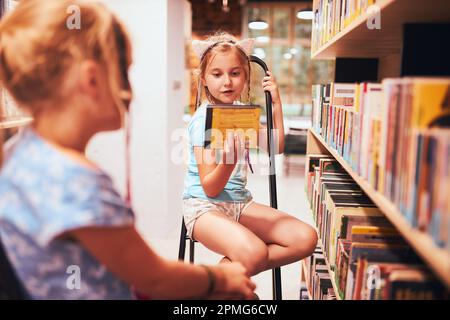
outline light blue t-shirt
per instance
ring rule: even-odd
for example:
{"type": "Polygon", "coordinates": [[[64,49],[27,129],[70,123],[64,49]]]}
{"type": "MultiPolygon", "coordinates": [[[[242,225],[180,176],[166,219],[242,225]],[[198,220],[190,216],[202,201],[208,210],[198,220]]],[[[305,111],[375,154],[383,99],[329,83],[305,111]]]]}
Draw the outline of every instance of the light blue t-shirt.
{"type": "Polygon", "coordinates": [[[247,166],[246,162],[237,164],[229,180],[220,194],[216,198],[211,198],[206,195],[201,184],[197,164],[194,153],[194,147],[198,146],[203,147],[204,145],[205,126],[206,116],[206,103],[203,103],[194,114],[188,126],[189,151],[188,170],[185,180],[184,188],[183,199],[194,198],[199,198],[217,202],[245,202],[252,199],[251,193],[246,189],[247,177],[247,166]]]}
{"type": "Polygon", "coordinates": [[[111,273],[79,243],[74,239],[59,236],[71,230],[86,227],[113,227],[134,225],[134,214],[124,202],[114,188],[110,177],[100,170],[90,169],[63,154],[38,136],[31,128],[26,128],[8,153],[0,173],[0,236],[10,261],[25,289],[32,299],[130,299],[134,298],[130,287],[111,273]]]}

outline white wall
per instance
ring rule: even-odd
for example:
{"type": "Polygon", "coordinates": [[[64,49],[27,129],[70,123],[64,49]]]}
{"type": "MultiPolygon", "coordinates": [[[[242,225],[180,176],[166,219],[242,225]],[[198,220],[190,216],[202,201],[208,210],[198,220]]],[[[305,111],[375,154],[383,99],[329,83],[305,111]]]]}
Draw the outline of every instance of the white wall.
{"type": "MultiPolygon", "coordinates": [[[[130,70],[130,79],[134,93],[134,99],[131,106],[132,113],[131,122],[132,130],[131,157],[132,179],[132,204],[137,217],[137,227],[145,238],[166,236],[169,231],[180,226],[181,218],[181,198],[185,169],[184,163],[174,163],[170,157],[176,142],[171,141],[173,132],[183,128],[182,115],[187,100],[185,94],[185,39],[184,32],[186,19],[190,19],[190,3],[186,0],[104,0],[107,6],[111,8],[125,24],[131,36],[133,45],[133,64],[130,70]]],[[[123,193],[125,189],[125,179],[124,134],[123,130],[118,132],[98,134],[88,147],[88,156],[99,164],[113,177],[116,187],[123,193]]]]}

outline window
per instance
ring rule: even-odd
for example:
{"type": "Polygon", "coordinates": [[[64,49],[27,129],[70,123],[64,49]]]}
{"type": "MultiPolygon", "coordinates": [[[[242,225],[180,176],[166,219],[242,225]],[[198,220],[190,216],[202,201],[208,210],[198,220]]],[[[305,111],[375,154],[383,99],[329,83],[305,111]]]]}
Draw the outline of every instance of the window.
{"type": "MultiPolygon", "coordinates": [[[[333,81],[334,61],[312,61],[310,49],[311,43],[312,20],[302,20],[295,17],[298,11],[305,8],[308,4],[286,4],[272,3],[256,4],[249,3],[244,14],[243,36],[257,39],[253,53],[265,61],[276,78],[283,104],[284,116],[301,117],[309,117],[311,112],[311,85],[318,83],[327,83],[333,81]],[[248,27],[248,22],[256,19],[261,19],[269,23],[269,28],[262,30],[253,30],[248,27]]],[[[262,72],[253,67],[251,88],[252,102],[265,106],[264,94],[260,88],[262,72]]]]}

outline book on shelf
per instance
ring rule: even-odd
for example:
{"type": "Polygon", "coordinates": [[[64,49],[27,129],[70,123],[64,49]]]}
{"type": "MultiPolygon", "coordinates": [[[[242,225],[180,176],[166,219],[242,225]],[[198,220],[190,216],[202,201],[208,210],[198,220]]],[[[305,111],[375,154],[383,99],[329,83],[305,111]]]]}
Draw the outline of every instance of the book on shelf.
{"type": "Polygon", "coordinates": [[[343,239],[338,239],[338,243],[336,257],[336,270],[335,275],[336,283],[338,290],[337,294],[341,297],[341,300],[345,295],[345,291],[347,276],[349,257],[350,248],[351,244],[351,241],[343,239]]]}
{"type": "Polygon", "coordinates": [[[392,225],[388,219],[383,215],[343,215],[341,219],[341,226],[339,232],[339,239],[350,239],[352,234],[352,226],[365,226],[388,227],[392,227],[392,225]]]}
{"type": "MultiPolygon", "coordinates": [[[[450,197],[446,196],[445,190],[449,190],[450,170],[450,78],[387,78],[380,83],[353,83],[354,91],[351,84],[330,83],[329,85],[316,85],[313,91],[316,92],[312,122],[312,129],[347,162],[350,168],[371,186],[394,204],[411,226],[429,234],[436,246],[450,250],[450,245],[448,233],[450,226],[450,197]],[[336,88],[346,91],[348,105],[336,98],[336,88]],[[323,98],[328,87],[330,95],[328,100],[323,98]]],[[[311,180],[312,173],[308,172],[311,180]]]]}
{"type": "Polygon", "coordinates": [[[367,196],[362,194],[358,196],[344,198],[335,194],[330,193],[329,192],[324,200],[327,209],[325,211],[329,221],[330,226],[329,229],[330,231],[324,235],[327,245],[325,250],[328,254],[330,266],[334,269],[336,262],[337,239],[341,236],[342,217],[346,216],[377,216],[381,217],[384,216],[380,210],[374,206],[370,199],[367,198],[367,196]]]}
{"type": "Polygon", "coordinates": [[[307,288],[302,286],[300,290],[300,300],[309,300],[308,290],[307,288]]]}
{"type": "Polygon", "coordinates": [[[402,300],[441,300],[449,298],[442,284],[428,272],[419,268],[409,268],[405,269],[399,269],[391,272],[388,279],[389,285],[387,292],[385,294],[389,299],[402,300]]]}
{"type": "Polygon", "coordinates": [[[364,243],[352,242],[350,248],[345,293],[345,299],[352,300],[357,300],[361,299],[361,292],[363,284],[363,278],[366,265],[362,263],[362,261],[391,262],[414,264],[421,263],[420,260],[412,249],[408,245],[404,245],[380,243],[364,243]]]}
{"type": "MultiPolygon", "coordinates": [[[[318,254],[322,254],[322,250],[320,246],[318,245],[312,255],[309,256],[304,259],[305,264],[305,272],[306,280],[310,279],[311,272],[312,268],[313,260],[313,256],[318,254]]],[[[309,286],[310,288],[311,286],[310,282],[307,282],[309,286]]]]}
{"type": "MultiPolygon", "coordinates": [[[[315,168],[320,168],[320,160],[324,158],[324,156],[320,154],[314,155],[316,154],[309,154],[307,155],[306,156],[306,160],[305,173],[306,181],[305,186],[310,204],[312,203],[312,190],[311,185],[315,172],[315,168]]],[[[328,158],[328,159],[333,160],[332,158],[328,158]]]]}
{"type": "Polygon", "coordinates": [[[363,226],[359,225],[355,225],[351,228],[349,240],[353,242],[364,242],[379,243],[401,243],[406,244],[404,239],[400,233],[394,227],[390,226],[386,227],[387,226],[379,227],[381,226],[367,225],[363,226]]]}
{"type": "Polygon", "coordinates": [[[336,296],[334,291],[332,287],[331,279],[328,268],[326,264],[325,257],[322,250],[320,245],[318,245],[315,250],[313,254],[305,259],[304,267],[306,268],[305,273],[305,283],[307,284],[307,288],[309,288],[312,299],[317,300],[335,300],[336,296]]]}
{"type": "Polygon", "coordinates": [[[331,277],[328,271],[328,267],[324,264],[318,264],[313,267],[312,271],[311,284],[311,295],[314,300],[334,300],[335,296],[334,291],[332,286],[331,277]]]}
{"type": "Polygon", "coordinates": [[[354,181],[344,173],[339,163],[325,155],[315,155],[309,157],[306,166],[305,173],[310,179],[307,186],[306,194],[312,194],[311,200],[315,202],[312,208],[314,220],[321,240],[322,251],[318,250],[307,261],[310,274],[310,286],[314,291],[313,298],[324,297],[324,291],[320,291],[320,282],[327,281],[328,277],[337,290],[333,293],[340,298],[351,299],[398,299],[420,297],[447,297],[448,293],[427,267],[417,255],[399,232],[354,181]],[[392,288],[388,270],[387,263],[406,270],[414,270],[419,269],[426,281],[420,284],[422,289],[418,290],[415,281],[405,281],[401,283],[403,292],[408,292],[407,296],[399,294],[392,288]],[[328,276],[316,274],[321,274],[328,270],[328,276]]]}
{"type": "Polygon", "coordinates": [[[312,32],[312,52],[316,51],[349,25],[362,14],[366,13],[370,6],[374,4],[376,0],[315,0],[313,3],[313,8],[314,14],[312,32]]]}

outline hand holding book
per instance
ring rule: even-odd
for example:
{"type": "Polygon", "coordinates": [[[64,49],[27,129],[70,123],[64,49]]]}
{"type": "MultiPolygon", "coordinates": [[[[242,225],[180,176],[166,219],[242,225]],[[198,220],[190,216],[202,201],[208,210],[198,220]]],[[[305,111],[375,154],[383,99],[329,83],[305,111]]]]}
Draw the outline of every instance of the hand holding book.
{"type": "Polygon", "coordinates": [[[205,128],[205,135],[204,148],[220,149],[224,149],[224,143],[227,138],[229,133],[233,134],[238,133],[245,137],[248,143],[248,148],[258,148],[258,137],[260,125],[260,107],[253,105],[209,105],[207,108],[205,128]]]}
{"type": "Polygon", "coordinates": [[[245,156],[248,151],[248,144],[249,144],[248,140],[242,133],[229,131],[224,142],[224,146],[222,154],[222,160],[224,164],[231,165],[235,165],[243,160],[245,156]]]}

